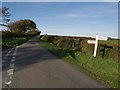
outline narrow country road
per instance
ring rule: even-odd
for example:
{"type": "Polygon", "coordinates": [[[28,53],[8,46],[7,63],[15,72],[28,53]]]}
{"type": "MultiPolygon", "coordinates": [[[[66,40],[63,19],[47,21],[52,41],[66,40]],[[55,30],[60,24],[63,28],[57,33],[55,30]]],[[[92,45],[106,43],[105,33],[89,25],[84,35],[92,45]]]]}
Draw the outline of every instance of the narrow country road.
{"type": "Polygon", "coordinates": [[[102,85],[81,72],[67,63],[60,59],[55,56],[40,46],[36,38],[34,38],[23,44],[18,47],[17,46],[17,50],[15,49],[10,53],[11,57],[8,58],[9,60],[6,60],[6,63],[4,63],[3,68],[3,88],[7,86],[4,83],[6,77],[8,76],[6,72],[11,68],[8,68],[10,64],[10,60],[11,60],[14,62],[14,66],[12,67],[14,70],[13,75],[11,80],[10,87],[11,88],[104,88],[106,87],[102,85]],[[12,55],[14,55],[14,58],[12,59],[12,55]],[[15,62],[14,60],[15,58],[15,62]]]}

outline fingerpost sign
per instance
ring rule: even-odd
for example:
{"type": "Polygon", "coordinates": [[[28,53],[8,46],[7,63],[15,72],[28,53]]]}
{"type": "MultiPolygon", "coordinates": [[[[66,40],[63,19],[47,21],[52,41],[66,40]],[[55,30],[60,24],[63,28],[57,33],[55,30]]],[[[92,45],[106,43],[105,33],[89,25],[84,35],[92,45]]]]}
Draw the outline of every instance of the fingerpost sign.
{"type": "MultiPolygon", "coordinates": [[[[96,40],[89,40],[87,41],[89,45],[90,44],[95,44],[94,49],[94,51],[93,56],[96,57],[98,44],[98,40],[102,40],[107,41],[108,37],[101,37],[101,39],[97,33],[95,39],[96,40]]],[[[94,37],[93,36],[93,38],[94,38],[94,37]]]]}

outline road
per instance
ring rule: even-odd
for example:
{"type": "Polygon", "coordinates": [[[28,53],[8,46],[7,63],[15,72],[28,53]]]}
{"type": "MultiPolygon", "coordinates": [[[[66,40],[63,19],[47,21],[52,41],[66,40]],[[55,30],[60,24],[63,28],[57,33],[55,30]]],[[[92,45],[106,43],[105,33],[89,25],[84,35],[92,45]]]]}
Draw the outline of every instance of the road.
{"type": "Polygon", "coordinates": [[[105,86],[94,80],[90,78],[90,77],[83,73],[78,70],[71,65],[64,61],[58,58],[49,52],[45,49],[41,47],[36,38],[34,38],[16,48],[13,48],[11,52],[9,53],[9,57],[7,58],[3,64],[3,84],[3,88],[7,87],[4,83],[5,83],[6,77],[10,76],[6,73],[9,69],[10,71],[10,66],[11,60],[13,61],[14,65],[12,68],[14,70],[12,74],[12,79],[10,79],[10,88],[106,88],[105,86]]]}

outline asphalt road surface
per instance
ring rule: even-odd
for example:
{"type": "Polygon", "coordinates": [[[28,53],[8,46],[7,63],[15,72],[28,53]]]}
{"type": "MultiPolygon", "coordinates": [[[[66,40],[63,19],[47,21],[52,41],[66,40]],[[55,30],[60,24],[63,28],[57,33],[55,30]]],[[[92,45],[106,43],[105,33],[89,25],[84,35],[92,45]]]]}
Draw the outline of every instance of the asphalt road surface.
{"type": "Polygon", "coordinates": [[[38,40],[34,38],[23,44],[18,47],[12,49],[7,56],[6,60],[3,63],[3,88],[6,88],[8,84],[10,87],[11,88],[106,88],[105,86],[87,76],[87,75],[81,72],[75,68],[71,65],[64,61],[58,58],[40,46],[40,44],[36,41],[38,40]],[[12,69],[11,74],[7,72],[10,70],[12,69]],[[14,64],[12,67],[10,67],[11,63],[14,64]],[[11,75],[11,78],[8,76],[11,75]],[[9,79],[9,80],[6,79],[10,78],[9,79]],[[5,83],[6,82],[8,83],[5,83]]]}

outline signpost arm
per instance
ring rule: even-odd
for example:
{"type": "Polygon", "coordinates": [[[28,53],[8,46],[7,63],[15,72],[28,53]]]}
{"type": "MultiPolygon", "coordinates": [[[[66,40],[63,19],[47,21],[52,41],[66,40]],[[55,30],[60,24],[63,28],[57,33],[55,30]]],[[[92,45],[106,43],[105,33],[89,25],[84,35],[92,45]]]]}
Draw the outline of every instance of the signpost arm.
{"type": "MultiPolygon", "coordinates": [[[[98,44],[98,40],[103,40],[107,41],[108,37],[105,37],[99,38],[99,36],[100,35],[96,34],[96,39],[94,40],[89,40],[87,41],[89,45],[90,44],[95,44],[94,51],[94,52],[93,56],[96,57],[98,44]]],[[[93,38],[94,38],[94,37],[93,36],[93,38]]],[[[104,54],[104,53],[103,52],[103,54],[104,54]]]]}
{"type": "Polygon", "coordinates": [[[94,53],[93,56],[96,57],[97,50],[98,42],[99,37],[97,33],[96,35],[96,40],[94,49],[94,53]]]}

